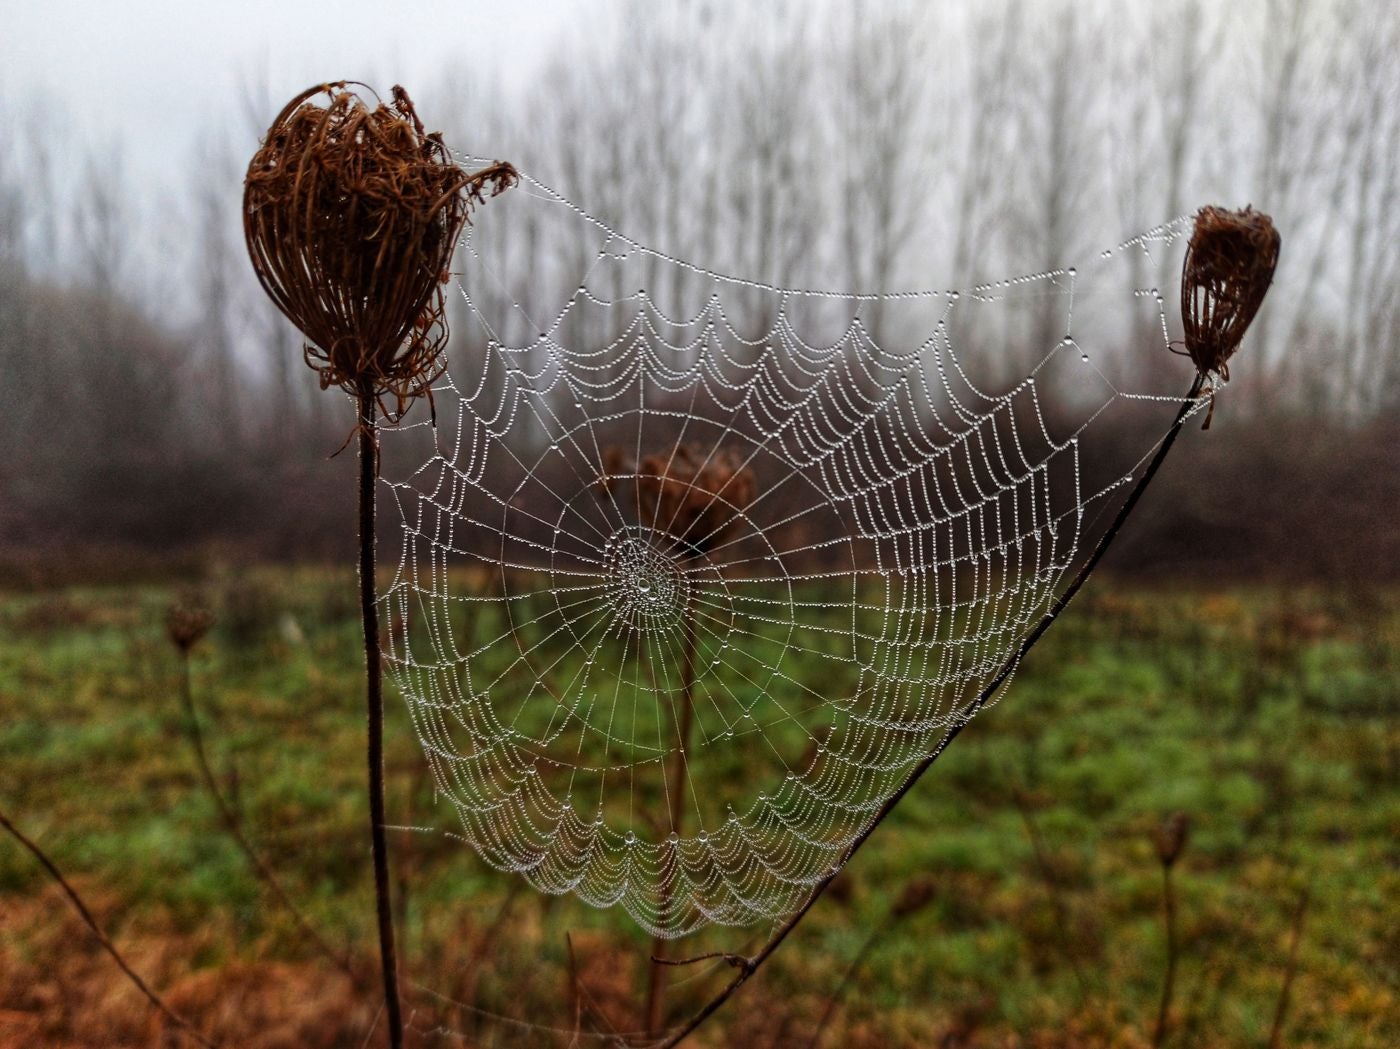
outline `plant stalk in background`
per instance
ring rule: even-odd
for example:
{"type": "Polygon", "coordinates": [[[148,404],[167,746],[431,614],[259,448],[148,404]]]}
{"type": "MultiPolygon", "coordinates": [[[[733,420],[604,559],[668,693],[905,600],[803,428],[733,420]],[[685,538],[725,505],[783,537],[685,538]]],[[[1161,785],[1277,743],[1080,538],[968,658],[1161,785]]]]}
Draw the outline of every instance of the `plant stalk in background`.
{"type": "Polygon", "coordinates": [[[180,691],[188,736],[205,788],[214,804],[223,825],[258,877],[322,953],[353,980],[357,977],[350,964],[324,940],[301,909],[292,900],[273,871],[249,841],[243,831],[240,818],[221,790],[208,759],[200,720],[193,693],[190,660],[192,650],[214,623],[214,614],[199,601],[186,598],[172,605],[166,616],[167,635],[177,651],[180,662],[180,691]]]}
{"type": "Polygon", "coordinates": [[[1189,833],[1189,819],[1186,813],[1176,812],[1154,831],[1154,839],[1163,874],[1164,913],[1167,947],[1166,969],[1153,1040],[1153,1047],[1162,1046],[1168,1032],[1179,952],[1177,930],[1177,904],[1172,871],[1185,847],[1189,833]]]}

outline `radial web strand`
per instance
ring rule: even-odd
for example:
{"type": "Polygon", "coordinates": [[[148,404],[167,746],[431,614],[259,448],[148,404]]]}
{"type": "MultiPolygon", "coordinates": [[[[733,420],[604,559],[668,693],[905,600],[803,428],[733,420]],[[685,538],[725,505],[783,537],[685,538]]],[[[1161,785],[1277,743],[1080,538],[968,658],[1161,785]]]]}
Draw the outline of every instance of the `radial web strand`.
{"type": "Polygon", "coordinates": [[[442,803],[457,815],[453,830],[492,865],[601,907],[619,905],[652,934],[680,935],[707,923],[741,925],[788,915],[1016,652],[1119,505],[1180,400],[1161,294],[1132,285],[1132,274],[1159,271],[1186,230],[1181,219],[1096,256],[1089,264],[964,289],[880,294],[787,289],[718,274],[634,242],[528,176],[469,229],[459,254],[461,306],[450,373],[435,391],[435,419],[383,432],[384,478],[402,519],[403,555],[384,596],[391,625],[387,663],[408,704],[442,803]],[[1143,390],[1141,362],[1167,362],[1161,389],[1143,390]]]}

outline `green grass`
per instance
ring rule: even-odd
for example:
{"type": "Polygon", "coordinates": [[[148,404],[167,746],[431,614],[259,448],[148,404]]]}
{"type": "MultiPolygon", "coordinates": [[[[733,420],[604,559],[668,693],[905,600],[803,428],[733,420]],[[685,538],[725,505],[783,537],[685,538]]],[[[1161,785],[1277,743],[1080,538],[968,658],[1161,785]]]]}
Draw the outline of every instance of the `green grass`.
{"type": "MultiPolygon", "coordinates": [[[[1192,593],[1117,589],[1096,583],[1025,663],[1005,701],[981,714],[870,843],[758,981],[719,1016],[711,1044],[804,1044],[854,954],[912,877],[933,882],[931,902],[877,938],[824,1044],[928,1044],[960,1031],[966,1045],[1141,1045],[1150,1039],[1164,967],[1161,877],[1151,830],[1178,809],[1191,817],[1190,843],[1176,869],[1182,949],[1171,1046],[1265,1045],[1282,981],[1293,910],[1302,887],[1312,888],[1284,1045],[1350,1047],[1400,1045],[1400,703],[1400,602],[1388,595],[1259,590],[1192,593]]],[[[117,937],[161,915],[174,936],[227,925],[236,935],[201,945],[188,965],[219,968],[237,959],[319,964],[312,946],[271,902],[218,822],[184,738],[175,653],[163,635],[170,591],[153,587],[14,595],[0,598],[0,805],[85,885],[123,901],[113,920],[117,937]]],[[[373,950],[365,825],[361,664],[351,576],[324,571],[259,571],[215,578],[206,587],[221,619],[192,662],[214,766],[259,848],[331,942],[373,950]]],[[[518,898],[473,992],[489,1011],[567,1026],[565,930],[586,930],[578,949],[642,964],[646,942],[622,914],[526,893],[518,898]]],[[[407,888],[406,967],[412,981],[453,996],[464,992],[463,928],[487,927],[513,884],[448,837],[402,834],[391,841],[407,888]]],[[[388,724],[391,822],[443,818],[402,703],[391,702],[388,724]]],[[[36,864],[7,840],[0,843],[0,903],[49,891],[36,864]]],[[[676,993],[677,1011],[724,978],[725,970],[688,971],[676,993]]],[[[704,932],[693,949],[744,949],[764,930],[704,932]]],[[[0,954],[21,944],[0,910],[0,954]]],[[[825,674],[830,664],[786,671],[825,674]]]]}

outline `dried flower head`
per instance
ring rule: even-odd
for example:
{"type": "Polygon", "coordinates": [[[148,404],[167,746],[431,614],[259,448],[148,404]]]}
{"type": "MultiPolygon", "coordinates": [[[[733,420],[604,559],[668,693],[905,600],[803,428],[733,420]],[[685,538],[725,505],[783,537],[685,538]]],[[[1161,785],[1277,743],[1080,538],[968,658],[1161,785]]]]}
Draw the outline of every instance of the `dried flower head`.
{"type": "Polygon", "coordinates": [[[248,168],[244,196],[244,235],[257,277],[278,307],[306,335],[306,362],[319,372],[322,388],[338,386],[355,396],[393,397],[398,415],[442,373],[447,331],[443,291],[455,243],[473,205],[512,186],[518,178],[510,164],[498,163],[470,175],[455,164],[439,133],[426,133],[405,90],[394,86],[392,106],[378,103],[372,109],[343,82],[312,87],[292,100],[275,119],[248,168]]]}
{"type": "Polygon", "coordinates": [[[600,489],[626,504],[617,491],[628,473],[635,473],[636,512],[640,522],[674,535],[688,546],[691,555],[697,555],[717,546],[733,534],[740,520],[738,512],[755,498],[756,482],[752,470],[745,466],[743,458],[731,448],[718,448],[708,452],[695,445],[678,445],[672,452],[645,456],[637,466],[630,465],[624,452],[610,447],[603,455],[603,473],[599,480],[600,489]]]}
{"type": "Polygon", "coordinates": [[[166,621],[167,636],[173,645],[182,652],[186,653],[208,633],[216,618],[213,612],[197,597],[185,596],[174,602],[167,610],[166,621]]]}
{"type": "Polygon", "coordinates": [[[900,919],[911,916],[921,910],[934,900],[936,893],[936,884],[932,877],[926,875],[915,878],[907,884],[891,910],[891,918],[900,919]]]}
{"type": "Polygon", "coordinates": [[[1184,850],[1189,834],[1189,816],[1184,812],[1177,811],[1154,830],[1153,835],[1159,859],[1164,867],[1169,868],[1173,866],[1184,850]]]}
{"type": "Polygon", "coordinates": [[[1181,288],[1181,307],[1184,326],[1186,351],[1202,375],[1217,375],[1228,382],[1228,359],[1235,353],[1263,301],[1276,269],[1281,240],[1269,216],[1246,208],[1239,212],[1209,205],[1199,210],[1185,255],[1181,288]]]}

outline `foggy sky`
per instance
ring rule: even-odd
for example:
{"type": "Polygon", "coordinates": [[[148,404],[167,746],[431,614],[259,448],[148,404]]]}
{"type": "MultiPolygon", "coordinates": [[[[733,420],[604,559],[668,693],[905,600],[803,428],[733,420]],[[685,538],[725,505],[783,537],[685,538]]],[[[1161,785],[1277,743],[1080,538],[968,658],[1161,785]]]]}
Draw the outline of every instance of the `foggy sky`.
{"type": "Polygon", "coordinates": [[[393,82],[404,82],[430,118],[433,107],[412,86],[422,82],[426,94],[444,68],[494,69],[506,85],[525,79],[562,33],[577,34],[597,18],[598,5],[581,0],[512,0],[508,3],[437,0],[392,4],[377,0],[247,0],[219,4],[188,0],[46,0],[40,4],[3,0],[0,94],[7,104],[52,116],[54,126],[75,133],[74,157],[93,147],[118,154],[131,175],[176,187],[187,175],[189,148],[203,128],[243,130],[249,88],[279,105],[304,88],[329,79],[364,78],[382,92],[393,82]]]}

